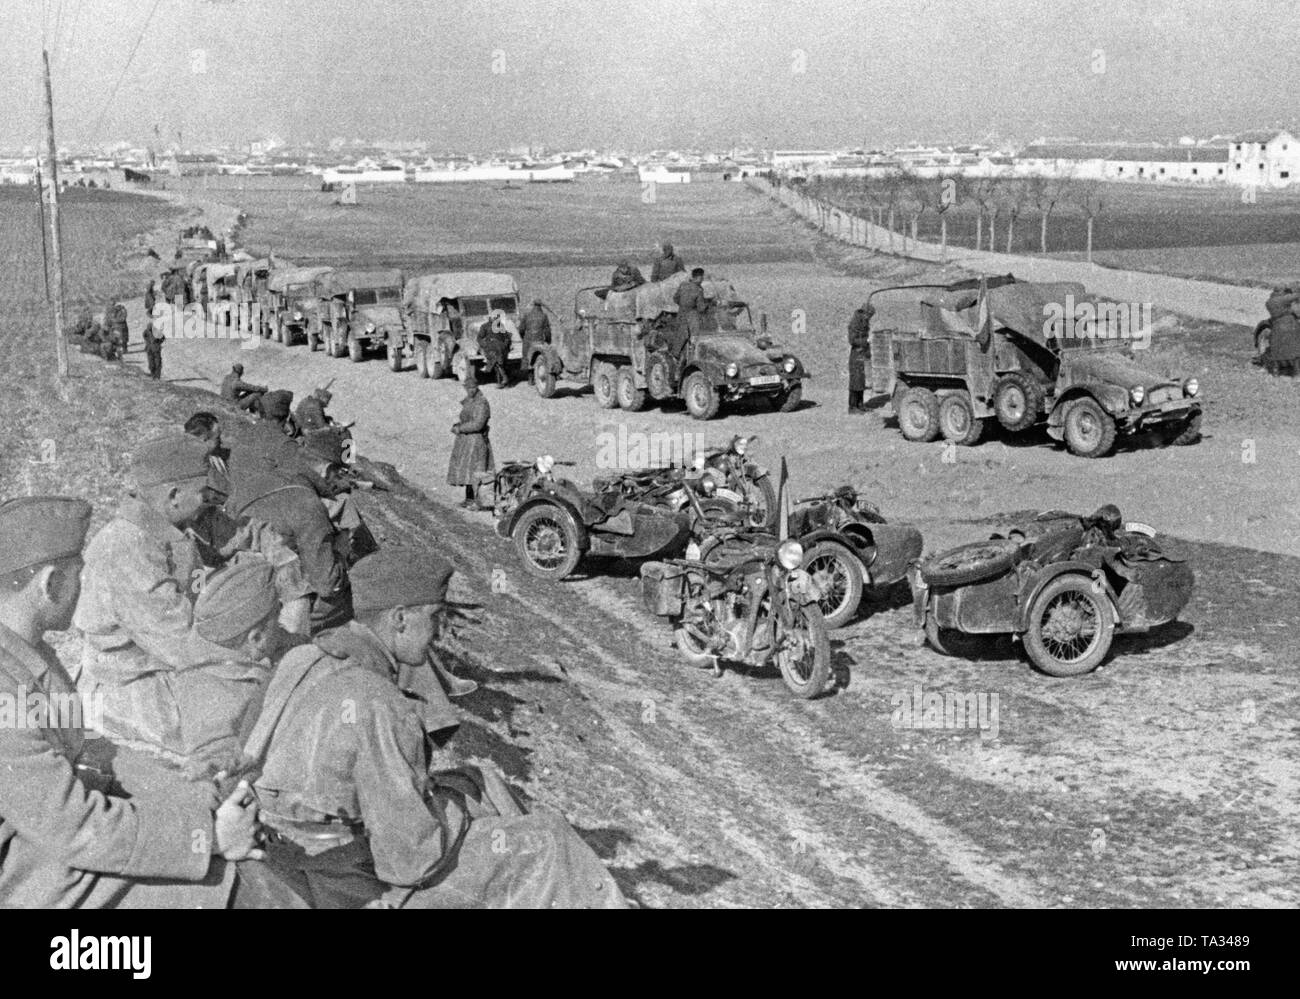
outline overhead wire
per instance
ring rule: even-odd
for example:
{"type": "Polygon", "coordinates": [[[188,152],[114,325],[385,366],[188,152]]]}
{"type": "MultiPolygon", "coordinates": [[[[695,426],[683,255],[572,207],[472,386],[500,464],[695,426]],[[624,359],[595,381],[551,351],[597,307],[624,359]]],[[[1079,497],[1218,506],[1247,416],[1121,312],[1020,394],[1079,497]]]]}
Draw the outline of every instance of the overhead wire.
{"type": "Polygon", "coordinates": [[[91,132],[94,141],[98,141],[100,129],[119,88],[125,77],[137,52],[161,0],[155,0],[144,22],[123,66],[122,71],[116,81],[103,108],[96,120],[91,132]]]}

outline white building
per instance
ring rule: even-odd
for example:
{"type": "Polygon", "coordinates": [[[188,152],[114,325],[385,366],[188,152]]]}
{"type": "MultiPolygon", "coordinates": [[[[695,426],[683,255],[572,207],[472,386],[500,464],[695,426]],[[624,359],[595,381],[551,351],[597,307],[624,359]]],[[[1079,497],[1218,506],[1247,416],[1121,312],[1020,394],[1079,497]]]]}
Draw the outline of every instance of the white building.
{"type": "Polygon", "coordinates": [[[828,165],[834,162],[839,156],[838,152],[827,150],[774,150],[771,154],[771,169],[778,170],[796,168],[804,169],[821,165],[828,165]]]}
{"type": "Polygon", "coordinates": [[[1263,131],[1247,133],[1234,137],[1229,147],[1228,176],[1229,182],[1245,186],[1282,187],[1291,186],[1300,176],[1300,143],[1287,131],[1263,131]]]}

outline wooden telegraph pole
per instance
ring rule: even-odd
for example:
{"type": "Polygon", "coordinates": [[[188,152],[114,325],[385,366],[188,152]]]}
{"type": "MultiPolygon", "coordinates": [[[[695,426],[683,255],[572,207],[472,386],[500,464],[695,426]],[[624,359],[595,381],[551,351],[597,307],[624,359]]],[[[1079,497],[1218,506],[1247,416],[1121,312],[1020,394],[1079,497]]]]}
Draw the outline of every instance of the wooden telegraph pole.
{"type": "Polygon", "coordinates": [[[48,51],[42,50],[46,120],[46,136],[48,175],[46,187],[49,197],[50,248],[53,265],[51,295],[53,302],[54,325],[57,367],[57,374],[60,380],[66,379],[68,375],[68,356],[64,325],[63,276],[61,254],[58,196],[57,149],[55,138],[51,79],[48,51]]]}

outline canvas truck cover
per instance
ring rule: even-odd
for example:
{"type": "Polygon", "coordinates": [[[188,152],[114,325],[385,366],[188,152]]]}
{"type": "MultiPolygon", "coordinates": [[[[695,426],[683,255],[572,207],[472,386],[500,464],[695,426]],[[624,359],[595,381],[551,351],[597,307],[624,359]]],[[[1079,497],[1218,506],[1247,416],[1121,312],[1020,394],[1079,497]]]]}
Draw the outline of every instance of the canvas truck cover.
{"type": "Polygon", "coordinates": [[[237,278],[242,284],[250,274],[265,272],[269,273],[271,266],[269,258],[259,258],[255,259],[251,257],[245,260],[236,262],[237,272],[237,278]]]}
{"type": "Polygon", "coordinates": [[[310,284],[332,271],[332,267],[324,266],[315,266],[311,267],[297,267],[277,268],[272,271],[268,279],[267,286],[268,290],[278,293],[284,293],[290,286],[310,284]]]}
{"type": "Polygon", "coordinates": [[[518,284],[511,275],[492,272],[447,272],[416,276],[406,283],[403,295],[403,306],[421,312],[433,312],[439,300],[446,298],[456,300],[464,297],[479,296],[495,297],[504,296],[518,296],[518,284]]]}
{"type": "MultiPolygon", "coordinates": [[[[875,310],[871,323],[873,331],[891,331],[945,335],[956,333],[977,334],[979,326],[979,287],[910,286],[884,289],[872,295],[870,301],[875,310]]],[[[1038,283],[1015,282],[989,288],[987,292],[989,309],[995,329],[1007,329],[1042,345],[1047,346],[1046,324],[1054,306],[1064,309],[1067,295],[1072,296],[1075,303],[1092,300],[1081,283],[1073,282],[1038,283]]]]}
{"type": "Polygon", "coordinates": [[[321,288],[324,295],[331,296],[345,295],[350,291],[363,288],[396,288],[401,289],[404,285],[403,273],[397,269],[376,269],[374,270],[333,270],[321,279],[321,288]]]}
{"type": "MultiPolygon", "coordinates": [[[[606,297],[606,312],[613,311],[610,303],[617,298],[635,297],[633,319],[653,319],[664,313],[675,313],[679,310],[674,297],[679,286],[690,277],[684,272],[678,272],[663,281],[644,284],[629,292],[611,293],[606,297]]],[[[726,278],[706,279],[703,283],[705,297],[721,304],[733,303],[737,301],[734,288],[726,278]]],[[[618,308],[624,308],[620,301],[618,308]]]]}

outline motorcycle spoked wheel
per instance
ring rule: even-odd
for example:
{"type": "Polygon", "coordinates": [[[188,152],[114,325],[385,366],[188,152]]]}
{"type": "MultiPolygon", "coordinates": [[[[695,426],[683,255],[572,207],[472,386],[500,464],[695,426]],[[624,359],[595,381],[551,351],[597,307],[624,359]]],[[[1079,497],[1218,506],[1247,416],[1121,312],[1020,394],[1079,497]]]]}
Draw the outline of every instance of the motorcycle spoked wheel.
{"type": "Polygon", "coordinates": [[[798,697],[806,699],[817,697],[833,684],[829,636],[822,614],[815,604],[791,605],[794,626],[788,629],[777,616],[774,620],[774,646],[772,656],[788,688],[798,697]]]}
{"type": "Polygon", "coordinates": [[[755,478],[742,474],[739,478],[739,488],[749,508],[749,522],[752,527],[767,528],[775,527],[778,517],[776,494],[769,475],[765,475],[755,478]]]}
{"type": "Polygon", "coordinates": [[[686,604],[698,603],[708,616],[710,627],[679,619],[674,634],[675,644],[684,659],[693,666],[712,670],[717,677],[722,675],[721,662],[724,656],[714,650],[708,631],[721,632],[720,619],[725,608],[720,598],[707,602],[696,595],[688,595],[686,604]]]}

